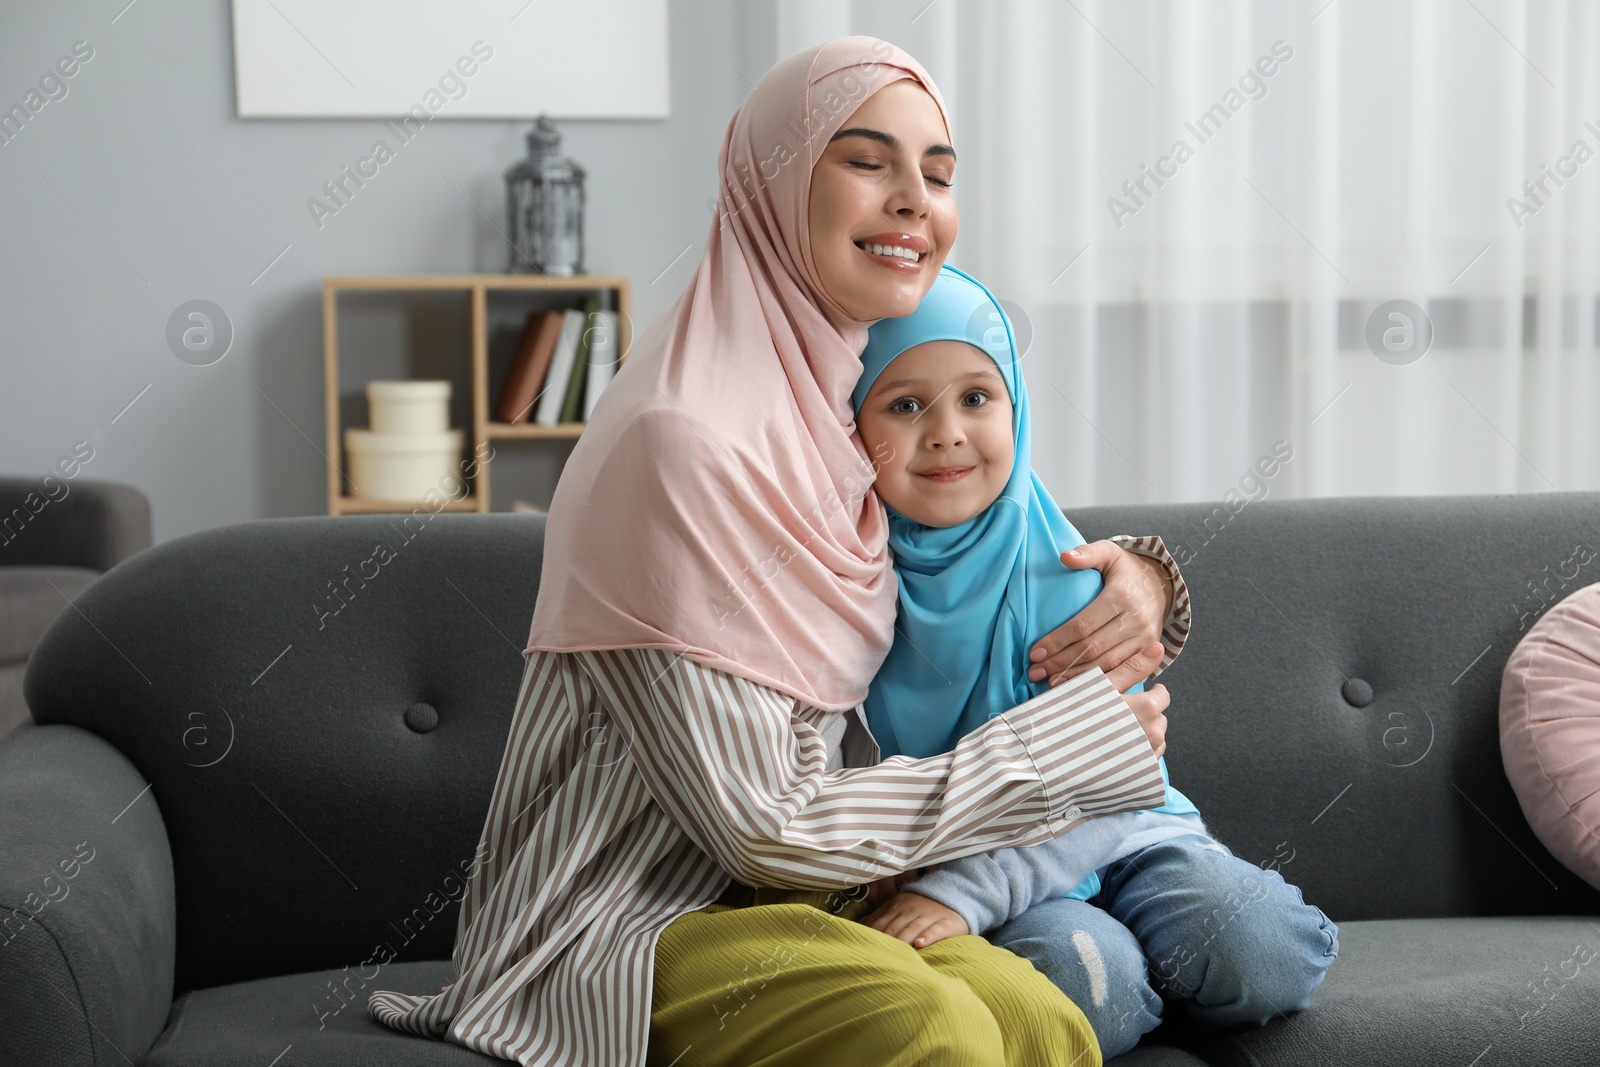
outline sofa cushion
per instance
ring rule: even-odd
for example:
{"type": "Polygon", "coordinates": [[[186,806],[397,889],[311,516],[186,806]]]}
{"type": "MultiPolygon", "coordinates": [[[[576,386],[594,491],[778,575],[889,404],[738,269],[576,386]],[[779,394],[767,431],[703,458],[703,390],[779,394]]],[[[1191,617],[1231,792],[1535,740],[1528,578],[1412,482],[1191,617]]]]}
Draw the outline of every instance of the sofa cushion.
{"type": "Polygon", "coordinates": [[[384,942],[399,963],[450,957],[465,873],[472,868],[514,709],[542,553],[542,515],[423,513],[274,519],[208,530],[163,542],[108,571],[53,623],[30,658],[24,688],[35,723],[79,725],[124,753],[153,786],[170,838],[178,909],[175,993],[365,961],[384,942]]]}
{"type": "Polygon", "coordinates": [[[1592,584],[1570,595],[1530,628],[1509,659],[1502,680],[1500,711],[1501,751],[1505,769],[1529,824],[1550,852],[1592,885],[1600,887],[1600,584],[1592,584]]]}
{"type": "Polygon", "coordinates": [[[449,960],[387,964],[365,982],[358,967],[276,977],[193,991],[175,1001],[166,1029],[140,1067],[256,1067],[279,1062],[296,1067],[393,1067],[397,1065],[503,1065],[507,1062],[450,1042],[429,1039],[387,1028],[367,1015],[364,1004],[369,991],[378,988],[417,992],[436,991],[453,977],[449,960]]]}
{"type": "Polygon", "coordinates": [[[79,593],[100,577],[100,572],[81,567],[63,566],[0,566],[0,664],[25,662],[47,626],[64,610],[69,610],[67,598],[75,601],[79,593]]]}
{"type": "Polygon", "coordinates": [[[1595,1062],[1594,1021],[1600,1010],[1600,929],[1588,918],[1526,917],[1521,918],[1374,920],[1340,924],[1341,953],[1307,1010],[1276,1020],[1262,1028],[1232,1031],[1213,1037],[1197,1050],[1213,1065],[1295,1064],[1299,1067],[1343,1067],[1350,1064],[1406,1064],[1412,1067],[1486,1067],[1490,1064],[1591,1065],[1595,1062]]]}
{"type": "Polygon", "coordinates": [[[1334,920],[1600,913],[1600,893],[1549,855],[1524,818],[1501,762],[1498,721],[1501,674],[1510,653],[1547,602],[1600,578],[1600,558],[1572,571],[1574,544],[1592,542],[1600,492],[1551,492],[1508,495],[1261,500],[1230,516],[1229,509],[1186,504],[1072,509],[1068,515],[1088,540],[1119,532],[1161,535],[1181,567],[1194,603],[1193,625],[1183,656],[1157,679],[1170,691],[1166,758],[1172,783],[1197,804],[1214,836],[1245,860],[1274,867],[1334,920]]]}

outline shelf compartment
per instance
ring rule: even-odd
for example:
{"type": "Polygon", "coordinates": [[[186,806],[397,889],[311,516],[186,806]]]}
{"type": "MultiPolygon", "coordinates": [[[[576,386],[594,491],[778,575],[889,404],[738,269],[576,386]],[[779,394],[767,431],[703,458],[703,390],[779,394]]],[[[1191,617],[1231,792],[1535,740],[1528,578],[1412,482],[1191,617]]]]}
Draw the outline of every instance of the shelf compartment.
{"type": "MultiPolygon", "coordinates": [[[[342,398],[339,365],[340,300],[353,299],[351,307],[398,302],[410,328],[411,351],[387,356],[397,365],[409,358],[411,366],[427,368],[423,373],[374,374],[370,377],[439,377],[453,381],[452,426],[469,427],[463,461],[490,451],[489,441],[543,440],[571,444],[584,432],[583,421],[548,426],[531,423],[501,423],[490,420],[491,397],[500,388],[515,336],[529,309],[580,306],[584,295],[600,292],[604,306],[619,311],[619,360],[625,361],[631,346],[630,281],[626,276],[596,275],[557,278],[534,275],[446,274],[401,276],[333,276],[324,279],[324,341],[328,455],[343,460],[343,429],[352,424],[361,393],[342,398]],[[428,294],[415,304],[446,309],[443,316],[457,324],[444,329],[416,327],[417,314],[404,293],[428,294]],[[452,292],[465,298],[464,316],[446,297],[452,292]],[[419,359],[417,335],[436,349],[419,359]],[[464,346],[442,336],[459,337],[464,324],[464,346]]],[[[328,514],[408,511],[429,505],[369,500],[348,494],[340,473],[329,470],[328,514]]],[[[467,497],[446,503],[442,511],[491,511],[490,459],[478,462],[467,497]]],[[[544,472],[535,477],[553,489],[563,458],[549,474],[549,462],[534,465],[544,472]]]]}

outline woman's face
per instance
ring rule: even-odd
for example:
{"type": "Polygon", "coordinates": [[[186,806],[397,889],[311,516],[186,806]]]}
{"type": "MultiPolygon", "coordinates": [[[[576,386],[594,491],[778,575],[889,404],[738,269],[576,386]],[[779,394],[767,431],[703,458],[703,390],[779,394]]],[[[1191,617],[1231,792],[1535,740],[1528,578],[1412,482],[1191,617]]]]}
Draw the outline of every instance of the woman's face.
{"type": "Polygon", "coordinates": [[[813,170],[809,201],[809,231],[813,260],[826,293],[858,322],[910,315],[930,289],[957,234],[957,210],[950,187],[955,164],[955,150],[946,143],[944,125],[934,99],[914,80],[901,78],[870,96],[835,134],[813,170]]]}

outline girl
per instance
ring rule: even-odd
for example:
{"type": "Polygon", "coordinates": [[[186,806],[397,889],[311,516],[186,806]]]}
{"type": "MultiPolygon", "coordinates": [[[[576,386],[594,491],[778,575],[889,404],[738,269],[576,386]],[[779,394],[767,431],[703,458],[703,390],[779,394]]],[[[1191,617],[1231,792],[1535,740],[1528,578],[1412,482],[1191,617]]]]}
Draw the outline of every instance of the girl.
{"type": "MultiPolygon", "coordinates": [[[[1027,638],[1043,605],[1076,611],[1100,591],[1097,571],[1063,569],[1061,552],[1083,542],[1032,470],[1028,401],[1009,321],[989,291],[948,264],[914,313],[872,326],[853,400],[863,443],[879,465],[874,488],[889,510],[891,546],[900,580],[896,637],[864,705],[882,754],[923,758],[945,751],[995,714],[1042,693],[1044,683],[1028,681],[1027,638]]],[[[1031,960],[1087,1013],[1106,1060],[1129,1048],[1160,1022],[1164,994],[1209,1024],[1264,1023],[1277,1014],[1304,1008],[1337,952],[1336,927],[1278,875],[1240,860],[1209,835],[1196,807],[1171,785],[1162,759],[1165,805],[1089,819],[1049,842],[951,860],[904,887],[866,921],[918,948],[979,932],[1031,960]]]]}

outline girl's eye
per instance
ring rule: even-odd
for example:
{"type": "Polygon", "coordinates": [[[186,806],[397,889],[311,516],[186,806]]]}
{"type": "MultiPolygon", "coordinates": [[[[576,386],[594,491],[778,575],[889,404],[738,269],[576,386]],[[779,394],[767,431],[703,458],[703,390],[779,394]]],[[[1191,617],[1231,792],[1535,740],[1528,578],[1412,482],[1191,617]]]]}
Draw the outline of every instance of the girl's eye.
{"type": "Polygon", "coordinates": [[[981,407],[987,405],[990,399],[989,394],[985,391],[980,389],[976,389],[968,392],[963,399],[963,403],[969,407],[981,407]],[[970,402],[976,400],[976,404],[970,402]]]}
{"type": "Polygon", "coordinates": [[[899,414],[914,414],[919,406],[918,401],[910,397],[902,397],[892,402],[889,409],[892,413],[899,414]]]}

